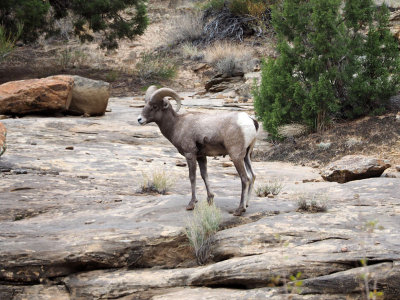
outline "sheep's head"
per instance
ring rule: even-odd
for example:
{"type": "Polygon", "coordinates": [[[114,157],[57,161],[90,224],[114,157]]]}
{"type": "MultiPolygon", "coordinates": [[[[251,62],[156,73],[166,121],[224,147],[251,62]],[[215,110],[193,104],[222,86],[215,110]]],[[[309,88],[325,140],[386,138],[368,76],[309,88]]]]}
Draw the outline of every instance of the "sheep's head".
{"type": "Polygon", "coordinates": [[[181,98],[176,92],[171,89],[167,88],[161,88],[159,89],[155,86],[151,86],[146,90],[145,101],[145,105],[142,111],[141,115],[139,115],[138,120],[139,124],[142,125],[160,120],[165,110],[169,109],[171,105],[169,101],[164,97],[170,97],[174,99],[177,103],[176,113],[178,112],[181,106],[181,98]]]}

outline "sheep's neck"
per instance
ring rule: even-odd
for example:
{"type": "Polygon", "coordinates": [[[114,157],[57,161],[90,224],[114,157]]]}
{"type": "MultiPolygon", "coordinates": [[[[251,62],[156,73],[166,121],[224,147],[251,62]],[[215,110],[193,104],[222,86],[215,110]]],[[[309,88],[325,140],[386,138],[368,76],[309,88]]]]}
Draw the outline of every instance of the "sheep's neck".
{"type": "Polygon", "coordinates": [[[174,132],[174,128],[177,121],[178,117],[177,113],[172,109],[168,109],[165,113],[164,111],[163,117],[161,120],[156,122],[156,123],[160,129],[161,133],[171,142],[172,142],[172,137],[174,132]]]}

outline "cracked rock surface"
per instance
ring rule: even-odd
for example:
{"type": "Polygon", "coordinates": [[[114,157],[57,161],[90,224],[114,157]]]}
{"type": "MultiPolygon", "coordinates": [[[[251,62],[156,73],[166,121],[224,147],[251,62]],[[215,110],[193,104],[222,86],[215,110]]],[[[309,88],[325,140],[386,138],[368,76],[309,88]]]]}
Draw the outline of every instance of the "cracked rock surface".
{"type": "MultiPolygon", "coordinates": [[[[292,293],[295,299],[362,299],[365,285],[383,292],[385,299],[398,299],[400,292],[400,179],[379,177],[343,183],[324,182],[316,169],[277,162],[253,162],[257,176],[256,187],[276,178],[284,185],[281,193],[273,198],[254,196],[246,213],[241,218],[231,215],[239,203],[240,181],[228,157],[209,160],[209,175],[217,206],[221,209],[223,217],[222,229],[216,234],[210,263],[199,268],[184,233],[185,222],[193,215],[184,208],[191,198],[187,167],[176,166],[183,159],[161,134],[155,125],[139,126],[136,121],[144,102],[127,98],[110,98],[108,107],[112,110],[101,117],[29,117],[1,120],[8,129],[7,151],[0,159],[0,299],[283,299],[285,293],[292,293]],[[165,170],[176,182],[167,195],[149,195],[137,193],[145,175],[155,170],[165,170]],[[298,212],[299,198],[325,203],[328,211],[317,213],[298,212]],[[301,284],[296,288],[291,276],[300,273],[301,284]]],[[[220,102],[185,97],[184,103],[186,110],[207,110],[217,112],[225,108],[220,102]]],[[[198,194],[200,199],[206,199],[206,192],[198,171],[198,194]]],[[[262,133],[256,148],[268,151],[269,145],[262,140],[262,133]]]]}

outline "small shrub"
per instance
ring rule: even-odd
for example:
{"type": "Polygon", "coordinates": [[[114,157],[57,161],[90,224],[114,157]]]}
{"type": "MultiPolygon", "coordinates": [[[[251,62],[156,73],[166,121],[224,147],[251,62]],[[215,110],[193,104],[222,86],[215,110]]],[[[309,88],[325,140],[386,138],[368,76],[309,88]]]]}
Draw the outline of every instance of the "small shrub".
{"type": "Polygon", "coordinates": [[[174,181],[171,176],[172,175],[168,174],[164,171],[156,171],[151,174],[151,178],[146,174],[143,175],[143,181],[139,192],[144,193],[151,193],[166,194],[169,189],[173,186],[174,181]]]}
{"type": "Polygon", "coordinates": [[[23,27],[21,24],[17,24],[17,32],[13,35],[7,34],[5,29],[1,24],[0,27],[0,62],[1,62],[14,50],[15,46],[15,44],[21,34],[23,27]]]}
{"type": "Polygon", "coordinates": [[[268,181],[264,186],[258,186],[256,189],[256,195],[259,197],[266,197],[269,195],[277,195],[280,193],[284,186],[282,182],[278,180],[270,180],[272,181],[268,181]]]}
{"type": "Polygon", "coordinates": [[[73,66],[79,66],[77,67],[84,65],[88,58],[88,55],[80,49],[77,49],[73,51],[72,58],[72,62],[73,66]]]}
{"type": "Polygon", "coordinates": [[[248,3],[251,1],[245,0],[231,0],[229,4],[228,5],[230,11],[235,15],[249,14],[248,3]]]}
{"type": "Polygon", "coordinates": [[[317,144],[317,147],[322,150],[326,150],[329,149],[332,144],[331,142],[319,142],[321,143],[317,144]]]}
{"type": "Polygon", "coordinates": [[[217,72],[230,75],[236,71],[247,72],[253,70],[257,62],[258,61],[254,58],[252,49],[241,44],[223,41],[214,43],[205,50],[205,60],[217,70],[217,72]]]}
{"type": "Polygon", "coordinates": [[[219,11],[223,9],[225,2],[225,0],[208,0],[210,1],[206,1],[202,6],[202,9],[205,10],[219,11]]]}
{"type": "Polygon", "coordinates": [[[108,72],[107,72],[105,76],[106,81],[109,82],[113,82],[117,80],[120,74],[119,73],[117,70],[112,70],[108,72]]]}
{"type": "Polygon", "coordinates": [[[204,58],[204,54],[200,51],[199,51],[198,47],[189,42],[186,42],[182,44],[181,49],[181,53],[184,58],[189,59],[196,60],[200,60],[204,58]]]}
{"type": "Polygon", "coordinates": [[[71,66],[72,64],[72,52],[71,48],[67,47],[59,52],[58,55],[58,62],[59,66],[63,69],[65,69],[71,66]]]}
{"type": "Polygon", "coordinates": [[[198,13],[193,14],[186,14],[182,16],[179,20],[175,20],[168,25],[168,29],[166,30],[166,34],[165,38],[168,45],[174,45],[179,44],[185,42],[193,42],[201,39],[203,35],[203,24],[202,15],[198,13]]]}
{"type": "Polygon", "coordinates": [[[194,249],[198,265],[202,265],[205,264],[210,256],[211,252],[211,246],[213,242],[215,233],[218,231],[222,218],[220,210],[214,205],[216,204],[209,205],[207,201],[203,200],[198,203],[195,208],[193,213],[193,217],[187,221],[186,234],[189,240],[191,247],[194,249]]]}
{"type": "Polygon", "coordinates": [[[286,124],[279,127],[278,128],[278,134],[280,137],[287,138],[291,138],[298,137],[304,135],[308,132],[308,127],[302,124],[296,123],[292,123],[290,124],[286,124]]]}
{"type": "Polygon", "coordinates": [[[63,70],[69,68],[76,66],[80,66],[84,64],[84,63],[87,59],[87,55],[82,51],[78,49],[73,50],[71,47],[67,47],[62,50],[58,52],[57,59],[58,64],[63,70]]]}
{"type": "Polygon", "coordinates": [[[326,195],[315,194],[310,198],[312,199],[308,199],[308,197],[303,195],[299,196],[298,202],[298,206],[297,211],[300,212],[307,212],[311,213],[326,212],[327,210],[327,200],[326,195]]]}
{"type": "Polygon", "coordinates": [[[361,138],[357,137],[350,137],[345,143],[345,144],[347,148],[351,148],[357,145],[362,144],[362,142],[361,138]]]}
{"type": "Polygon", "coordinates": [[[218,73],[225,74],[234,74],[235,70],[237,70],[238,69],[236,61],[234,57],[226,57],[216,62],[215,67],[218,73]]]}
{"type": "Polygon", "coordinates": [[[136,70],[137,76],[141,79],[145,81],[150,80],[171,79],[176,76],[177,69],[176,62],[168,57],[164,54],[160,54],[148,52],[145,52],[142,56],[140,61],[136,65],[136,70]]]}
{"type": "Polygon", "coordinates": [[[277,0],[263,1],[254,1],[248,0],[247,3],[247,7],[249,15],[253,16],[258,19],[260,20],[264,19],[269,16],[270,12],[270,6],[278,2],[277,0]]]}
{"type": "Polygon", "coordinates": [[[303,273],[299,272],[294,276],[295,275],[290,275],[289,278],[290,281],[286,288],[291,294],[300,294],[301,292],[301,287],[303,284],[303,280],[301,280],[301,276],[302,274],[303,273]]]}

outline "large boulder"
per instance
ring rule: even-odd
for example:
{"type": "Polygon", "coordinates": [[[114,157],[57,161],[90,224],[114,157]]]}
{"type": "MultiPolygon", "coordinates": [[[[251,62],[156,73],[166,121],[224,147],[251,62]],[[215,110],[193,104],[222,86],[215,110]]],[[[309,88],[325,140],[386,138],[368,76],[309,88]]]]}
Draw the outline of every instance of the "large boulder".
{"type": "Polygon", "coordinates": [[[325,180],[329,181],[333,181],[343,183],[354,180],[362,179],[381,176],[384,171],[391,166],[388,161],[371,157],[360,155],[349,155],[331,163],[322,170],[321,175],[325,180]]]}
{"type": "Polygon", "coordinates": [[[83,115],[83,114],[91,116],[103,115],[106,110],[110,93],[110,84],[106,82],[102,81],[94,80],[78,76],[73,76],[74,84],[72,91],[72,100],[68,112],[72,114],[83,115]]]}
{"type": "Polygon", "coordinates": [[[5,152],[6,148],[6,128],[0,121],[0,156],[5,152]]]}
{"type": "Polygon", "coordinates": [[[63,76],[53,76],[45,78],[15,81],[8,82],[0,85],[0,114],[23,115],[34,113],[50,113],[66,111],[69,107],[72,96],[73,78],[70,76],[63,76]]]}

